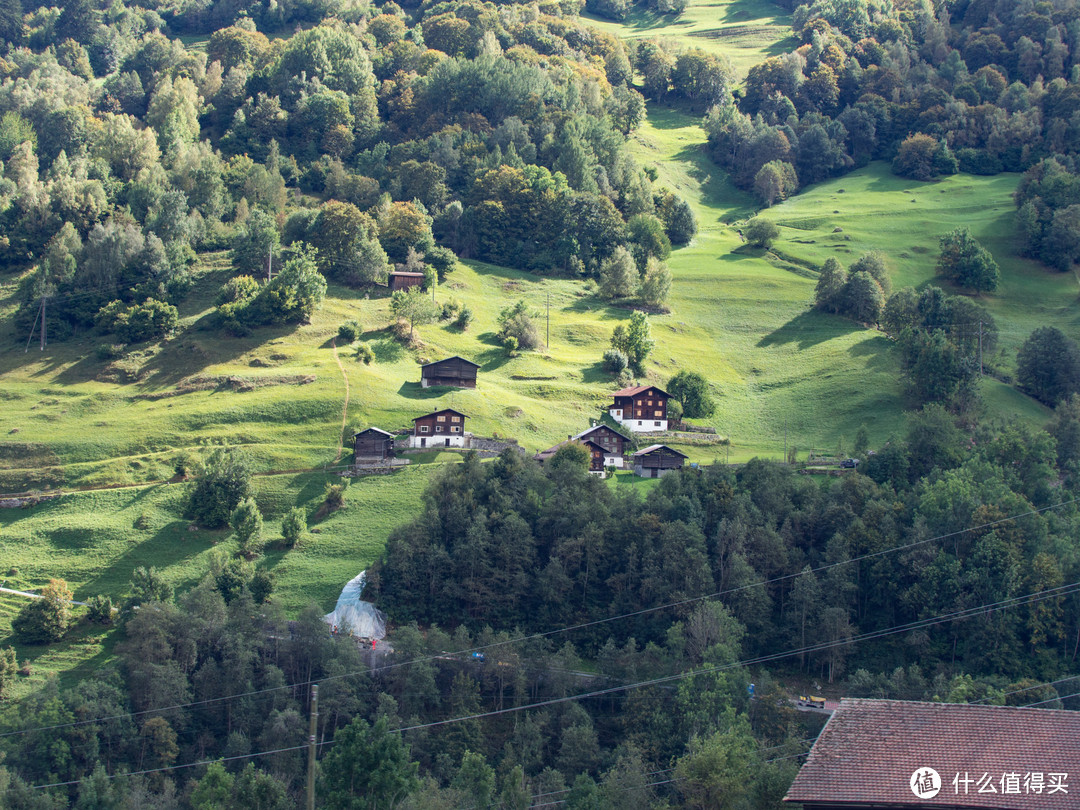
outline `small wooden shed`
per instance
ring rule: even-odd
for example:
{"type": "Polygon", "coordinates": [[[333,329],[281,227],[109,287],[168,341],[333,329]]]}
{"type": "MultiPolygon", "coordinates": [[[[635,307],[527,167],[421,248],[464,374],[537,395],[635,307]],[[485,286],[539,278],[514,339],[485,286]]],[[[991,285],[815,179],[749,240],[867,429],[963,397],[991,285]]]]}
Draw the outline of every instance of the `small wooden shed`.
{"type": "Polygon", "coordinates": [[[430,363],[422,366],[421,378],[421,385],[425,388],[432,386],[450,386],[464,388],[475,388],[477,383],[478,364],[458,356],[454,356],[443,360],[430,363]]]}
{"type": "Polygon", "coordinates": [[[354,461],[376,461],[391,458],[394,454],[394,435],[390,433],[375,427],[370,427],[354,435],[354,461]]]}
{"type": "Polygon", "coordinates": [[[391,291],[406,290],[412,287],[423,285],[424,280],[424,273],[420,272],[406,271],[394,271],[389,273],[388,282],[391,291]]]}
{"type": "Polygon", "coordinates": [[[634,453],[634,474],[640,477],[653,478],[658,478],[682,467],[688,456],[665,445],[655,444],[634,453]]]}

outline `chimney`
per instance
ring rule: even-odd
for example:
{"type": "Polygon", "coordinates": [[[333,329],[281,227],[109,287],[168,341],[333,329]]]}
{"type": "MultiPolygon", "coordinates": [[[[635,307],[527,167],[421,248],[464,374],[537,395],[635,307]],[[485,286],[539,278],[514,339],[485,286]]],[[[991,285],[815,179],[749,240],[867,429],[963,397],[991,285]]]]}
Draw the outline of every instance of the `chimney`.
{"type": "Polygon", "coordinates": [[[573,435],[572,434],[568,434],[568,440],[572,440],[573,439],[573,435]]]}

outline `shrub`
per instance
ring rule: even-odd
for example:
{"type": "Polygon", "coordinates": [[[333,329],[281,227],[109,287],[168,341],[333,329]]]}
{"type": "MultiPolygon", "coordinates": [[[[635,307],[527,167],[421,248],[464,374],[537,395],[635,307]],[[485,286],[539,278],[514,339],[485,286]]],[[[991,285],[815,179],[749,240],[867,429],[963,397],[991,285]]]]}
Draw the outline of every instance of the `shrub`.
{"type": "Polygon", "coordinates": [[[98,359],[102,361],[109,361],[114,360],[122,356],[124,352],[124,348],[123,344],[115,344],[105,343],[97,346],[95,352],[98,359]]]}
{"type": "Polygon", "coordinates": [[[18,666],[16,652],[12,647],[0,649],[0,698],[3,697],[4,688],[18,672],[18,666]]]}
{"type": "Polygon", "coordinates": [[[63,579],[51,579],[49,585],[42,590],[40,599],[34,599],[23,608],[12,622],[12,630],[21,642],[29,644],[49,643],[62,639],[70,626],[72,593],[63,579]]]}
{"type": "Polygon", "coordinates": [[[88,612],[87,617],[90,622],[107,626],[113,624],[113,604],[110,596],[104,595],[98,595],[91,598],[88,602],[88,612]]]}
{"type": "Polygon", "coordinates": [[[353,320],[342,324],[338,328],[337,337],[339,342],[350,344],[356,341],[360,334],[361,330],[357,321],[353,320]]]}
{"type": "Polygon", "coordinates": [[[744,235],[748,243],[753,246],[768,248],[779,236],[779,231],[776,225],[769,220],[759,217],[754,217],[748,221],[744,229],[744,235]]]}
{"type": "Polygon", "coordinates": [[[115,331],[125,342],[134,343],[164,337],[176,329],[179,322],[178,312],[175,306],[149,297],[144,303],[129,308],[116,322],[115,331]]]}
{"type": "Polygon", "coordinates": [[[340,508],[344,505],[345,499],[345,486],[341,484],[328,485],[326,489],[324,503],[330,510],[335,510],[340,508]]]}
{"type": "Polygon", "coordinates": [[[463,331],[467,330],[473,318],[473,312],[466,306],[463,305],[452,325],[463,331]]]}
{"type": "Polygon", "coordinates": [[[287,546],[292,547],[303,538],[307,528],[306,521],[306,513],[304,509],[300,507],[295,507],[288,512],[282,522],[282,536],[287,546]]]}
{"type": "Polygon", "coordinates": [[[367,344],[361,344],[357,346],[356,353],[356,359],[358,362],[362,362],[366,365],[370,365],[374,361],[375,357],[373,350],[367,344]]]}
{"type": "Polygon", "coordinates": [[[613,348],[605,351],[603,355],[603,366],[604,370],[610,373],[618,375],[627,369],[629,362],[627,355],[623,352],[613,348]]]}
{"type": "Polygon", "coordinates": [[[519,300],[516,304],[501,311],[498,320],[500,327],[498,334],[504,345],[508,347],[507,337],[513,337],[517,344],[511,351],[515,351],[519,348],[525,350],[536,349],[540,344],[539,331],[532,319],[536,315],[529,310],[524,300],[519,300]]]}
{"type": "Polygon", "coordinates": [[[508,335],[503,338],[503,344],[509,356],[515,356],[519,349],[519,341],[514,335],[508,335]]]}

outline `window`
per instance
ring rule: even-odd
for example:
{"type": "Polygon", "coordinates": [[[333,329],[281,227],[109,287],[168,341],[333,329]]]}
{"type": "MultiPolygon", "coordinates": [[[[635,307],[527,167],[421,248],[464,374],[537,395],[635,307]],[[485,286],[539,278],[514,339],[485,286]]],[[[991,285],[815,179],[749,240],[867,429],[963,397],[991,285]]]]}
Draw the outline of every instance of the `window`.
{"type": "Polygon", "coordinates": [[[452,416],[451,418],[451,422],[459,422],[461,421],[461,417],[457,416],[452,416]]]}
{"type": "Polygon", "coordinates": [[[662,418],[663,416],[663,411],[661,410],[658,410],[654,411],[654,416],[658,418],[662,418]]]}
{"type": "Polygon", "coordinates": [[[429,426],[427,425],[421,425],[420,427],[420,431],[421,433],[425,433],[429,432],[429,426]]]}
{"type": "Polygon", "coordinates": [[[647,405],[649,406],[653,406],[654,403],[652,399],[651,399],[647,401],[647,405]]]}
{"type": "Polygon", "coordinates": [[[460,432],[461,428],[460,426],[451,426],[451,432],[457,433],[460,432]]]}
{"type": "Polygon", "coordinates": [[[442,425],[436,425],[435,432],[439,433],[444,432],[444,426],[442,425]]]}
{"type": "Polygon", "coordinates": [[[446,416],[444,415],[440,415],[436,417],[438,422],[445,422],[446,420],[446,416]]]}
{"type": "Polygon", "coordinates": [[[661,422],[659,421],[655,421],[654,424],[655,427],[661,427],[661,422]]]}

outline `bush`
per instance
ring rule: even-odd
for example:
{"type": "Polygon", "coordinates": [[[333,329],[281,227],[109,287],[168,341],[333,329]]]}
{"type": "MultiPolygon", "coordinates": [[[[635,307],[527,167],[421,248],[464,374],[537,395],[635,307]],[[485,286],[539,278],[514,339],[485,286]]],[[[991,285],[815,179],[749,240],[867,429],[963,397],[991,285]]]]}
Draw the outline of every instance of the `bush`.
{"type": "Polygon", "coordinates": [[[0,698],[2,698],[5,687],[17,673],[19,669],[15,650],[11,647],[0,649],[0,698]]]}
{"type": "Polygon", "coordinates": [[[246,456],[238,450],[218,449],[207,459],[203,474],[196,483],[184,514],[207,528],[219,528],[225,526],[232,512],[241,501],[250,494],[250,467],[246,456]]]}
{"type": "Polygon", "coordinates": [[[306,519],[306,513],[304,509],[300,507],[295,507],[288,512],[282,522],[282,536],[287,546],[292,547],[303,538],[307,528],[306,519]]]}
{"type": "Polygon", "coordinates": [[[617,376],[627,369],[629,362],[627,355],[623,352],[616,349],[609,349],[604,352],[602,361],[604,370],[617,376]]]}
{"type": "Polygon", "coordinates": [[[367,344],[361,344],[357,346],[356,353],[356,359],[358,362],[362,362],[366,365],[370,365],[374,361],[375,357],[373,350],[367,344]]]}
{"type": "Polygon", "coordinates": [[[91,598],[88,602],[88,612],[87,617],[90,622],[107,626],[113,624],[113,604],[110,596],[104,595],[98,595],[91,598]]]}
{"type": "Polygon", "coordinates": [[[63,579],[51,579],[49,585],[42,590],[40,599],[34,599],[23,608],[12,622],[12,630],[20,641],[27,644],[35,644],[55,642],[63,638],[71,623],[71,603],[73,595],[63,579]]]}
{"type": "Polygon", "coordinates": [[[515,356],[519,349],[519,341],[514,335],[508,335],[503,338],[503,344],[509,356],[515,356]]]}
{"type": "Polygon", "coordinates": [[[462,306],[453,323],[453,326],[463,331],[467,330],[468,327],[473,319],[473,312],[466,306],[462,306]]]}
{"type": "Polygon", "coordinates": [[[528,350],[537,348],[540,344],[539,332],[533,320],[536,314],[529,310],[524,300],[520,300],[516,304],[501,311],[498,320],[500,327],[498,334],[504,345],[508,346],[507,337],[513,337],[516,341],[516,345],[512,351],[519,349],[528,350]]]}
{"type": "Polygon", "coordinates": [[[354,320],[341,324],[338,328],[337,337],[339,342],[350,344],[357,340],[361,332],[360,325],[354,320]]]}
{"type": "Polygon", "coordinates": [[[769,248],[779,236],[779,231],[776,225],[768,220],[757,216],[748,221],[744,229],[744,235],[748,243],[753,246],[769,248]]]}
{"type": "Polygon", "coordinates": [[[335,510],[340,508],[344,505],[345,499],[345,486],[341,484],[328,485],[326,489],[324,503],[330,510],[335,510]]]}
{"type": "Polygon", "coordinates": [[[115,331],[125,342],[136,343],[166,336],[176,329],[180,320],[175,306],[158,300],[148,298],[144,303],[129,308],[116,322],[115,331]]]}
{"type": "Polygon", "coordinates": [[[114,360],[122,356],[124,352],[124,344],[113,344],[105,343],[97,346],[95,352],[98,359],[102,361],[109,361],[114,360]]]}

